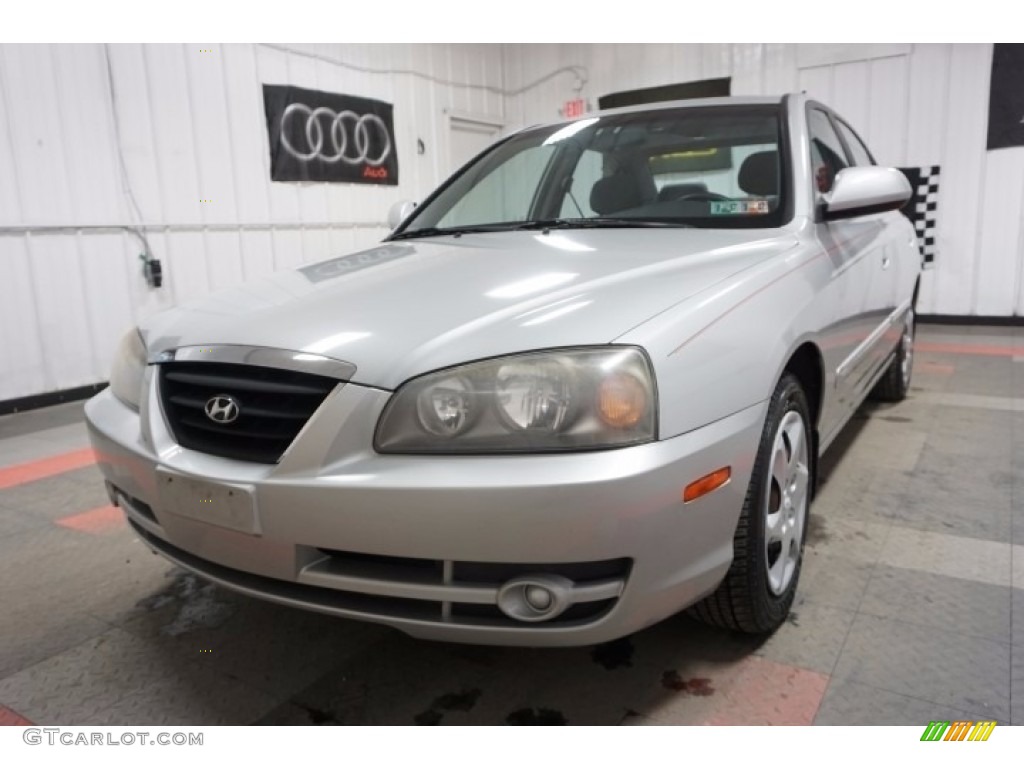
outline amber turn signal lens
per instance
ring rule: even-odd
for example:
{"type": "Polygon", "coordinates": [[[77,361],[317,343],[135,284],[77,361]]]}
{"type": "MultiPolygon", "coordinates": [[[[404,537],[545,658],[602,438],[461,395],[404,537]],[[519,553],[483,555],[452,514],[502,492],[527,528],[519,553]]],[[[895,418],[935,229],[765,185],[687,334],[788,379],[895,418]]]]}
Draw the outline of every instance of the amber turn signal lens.
{"type": "Polygon", "coordinates": [[[623,373],[614,373],[601,381],[597,395],[598,414],[603,422],[612,427],[619,428],[630,428],[638,424],[646,411],[647,397],[643,385],[634,376],[623,373]]]}
{"type": "Polygon", "coordinates": [[[689,503],[713,491],[727,483],[731,476],[731,467],[724,467],[702,477],[691,483],[684,489],[683,498],[684,503],[689,503]]]}

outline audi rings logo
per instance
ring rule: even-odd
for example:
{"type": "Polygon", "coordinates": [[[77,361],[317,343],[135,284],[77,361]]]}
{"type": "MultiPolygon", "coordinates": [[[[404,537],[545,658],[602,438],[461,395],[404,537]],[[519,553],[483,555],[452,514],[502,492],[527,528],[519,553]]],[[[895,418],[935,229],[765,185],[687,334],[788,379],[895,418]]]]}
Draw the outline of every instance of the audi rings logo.
{"type": "Polygon", "coordinates": [[[392,153],[391,137],[386,122],[376,114],[368,113],[360,115],[351,110],[336,111],[323,106],[315,108],[296,102],[288,105],[282,114],[280,129],[281,144],[292,157],[304,162],[316,159],[329,163],[343,162],[349,165],[367,164],[371,166],[381,166],[392,153]],[[297,134],[305,138],[304,146],[297,146],[292,141],[297,134]]]}
{"type": "Polygon", "coordinates": [[[263,84],[263,94],[270,153],[270,171],[272,181],[332,182],[397,186],[399,170],[393,104],[368,98],[281,85],[263,84]]]}

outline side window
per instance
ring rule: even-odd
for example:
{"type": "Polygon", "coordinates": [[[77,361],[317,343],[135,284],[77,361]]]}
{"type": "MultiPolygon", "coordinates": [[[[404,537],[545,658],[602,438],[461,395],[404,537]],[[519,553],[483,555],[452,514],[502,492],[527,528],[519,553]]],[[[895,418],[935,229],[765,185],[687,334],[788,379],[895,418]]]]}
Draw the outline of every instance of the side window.
{"type": "Polygon", "coordinates": [[[841,170],[849,165],[843,147],[827,114],[818,109],[812,109],[809,113],[809,123],[812,169],[817,190],[822,194],[831,190],[836,176],[841,170]]]}
{"type": "Polygon", "coordinates": [[[853,157],[854,164],[857,166],[868,166],[875,165],[869,152],[863,143],[848,125],[841,121],[837,121],[839,131],[850,150],[853,157]]]}

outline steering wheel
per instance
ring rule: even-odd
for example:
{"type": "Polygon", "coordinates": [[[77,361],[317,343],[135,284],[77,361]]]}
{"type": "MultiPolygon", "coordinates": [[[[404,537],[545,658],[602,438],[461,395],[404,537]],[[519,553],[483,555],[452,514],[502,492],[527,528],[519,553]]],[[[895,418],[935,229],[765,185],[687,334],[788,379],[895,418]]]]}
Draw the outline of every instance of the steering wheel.
{"type": "Polygon", "coordinates": [[[678,201],[697,200],[706,201],[730,201],[731,197],[708,191],[697,192],[684,195],[676,199],[678,201]]]}

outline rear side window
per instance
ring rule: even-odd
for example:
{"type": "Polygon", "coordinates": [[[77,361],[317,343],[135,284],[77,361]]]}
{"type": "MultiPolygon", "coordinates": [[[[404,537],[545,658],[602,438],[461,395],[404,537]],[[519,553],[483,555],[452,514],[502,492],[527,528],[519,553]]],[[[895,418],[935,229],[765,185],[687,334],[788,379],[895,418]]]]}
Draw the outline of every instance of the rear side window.
{"type": "Polygon", "coordinates": [[[839,119],[836,124],[852,155],[855,166],[869,166],[874,165],[873,159],[866,147],[856,134],[850,127],[839,119]]]}
{"type": "Polygon", "coordinates": [[[809,115],[810,147],[813,173],[817,190],[822,194],[831,190],[836,176],[841,170],[849,165],[841,142],[827,114],[819,109],[811,109],[809,115]]]}

